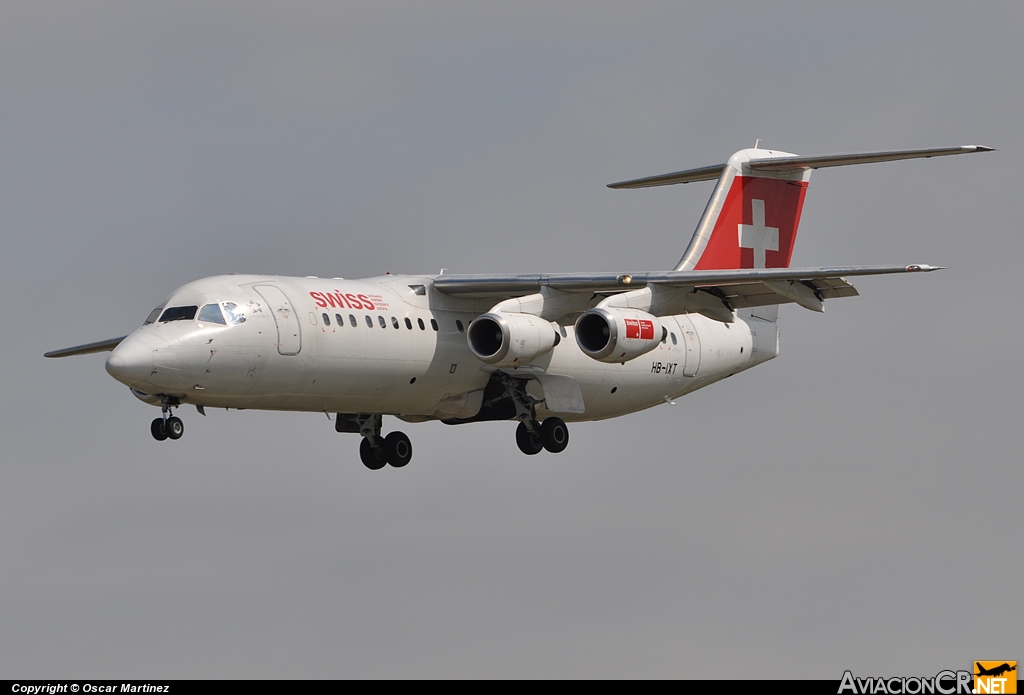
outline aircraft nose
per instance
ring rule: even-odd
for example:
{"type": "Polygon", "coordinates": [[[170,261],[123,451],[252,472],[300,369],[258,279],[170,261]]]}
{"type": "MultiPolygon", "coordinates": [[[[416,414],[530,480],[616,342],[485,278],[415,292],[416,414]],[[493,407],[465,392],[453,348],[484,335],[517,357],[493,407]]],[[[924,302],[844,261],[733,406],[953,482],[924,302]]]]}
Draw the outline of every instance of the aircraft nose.
{"type": "Polygon", "coordinates": [[[129,386],[145,380],[151,373],[153,365],[153,350],[148,346],[137,340],[126,340],[116,347],[105,363],[105,368],[110,375],[119,381],[129,386]]]}

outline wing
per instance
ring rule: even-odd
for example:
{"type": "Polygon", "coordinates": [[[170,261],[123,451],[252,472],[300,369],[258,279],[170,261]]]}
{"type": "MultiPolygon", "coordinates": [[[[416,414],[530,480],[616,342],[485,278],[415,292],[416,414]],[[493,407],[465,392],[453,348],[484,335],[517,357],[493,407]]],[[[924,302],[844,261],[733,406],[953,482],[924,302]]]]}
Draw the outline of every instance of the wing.
{"type": "Polygon", "coordinates": [[[642,273],[589,273],[502,275],[441,275],[434,278],[433,288],[447,295],[499,301],[541,292],[543,288],[578,294],[613,295],[646,288],[670,289],[681,295],[692,294],[700,300],[688,302],[689,310],[723,321],[723,308],[730,316],[733,309],[790,303],[795,303],[815,311],[823,311],[823,300],[842,297],[857,296],[858,292],[844,277],[926,272],[941,269],[934,266],[916,264],[892,266],[860,266],[817,268],[797,268],[646,272],[642,273]]]}
{"type": "Polygon", "coordinates": [[[44,357],[54,358],[86,354],[113,350],[128,336],[124,336],[116,338],[62,349],[44,353],[44,357]]]}

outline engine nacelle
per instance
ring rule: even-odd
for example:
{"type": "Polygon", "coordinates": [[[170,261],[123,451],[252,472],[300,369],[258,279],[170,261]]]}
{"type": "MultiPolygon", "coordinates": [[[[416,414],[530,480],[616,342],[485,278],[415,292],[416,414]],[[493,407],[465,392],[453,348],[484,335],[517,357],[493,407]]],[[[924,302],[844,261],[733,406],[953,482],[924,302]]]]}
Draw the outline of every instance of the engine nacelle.
{"type": "Polygon", "coordinates": [[[560,340],[559,335],[550,322],[530,314],[491,312],[477,317],[470,325],[467,331],[467,339],[470,349],[481,361],[498,366],[518,366],[525,365],[538,356],[550,351],[560,340]]]}
{"type": "Polygon", "coordinates": [[[624,362],[634,359],[656,348],[668,333],[659,318],[642,311],[627,309],[613,309],[598,307],[587,311],[580,316],[575,325],[575,336],[580,349],[591,358],[606,363],[624,362]]]}

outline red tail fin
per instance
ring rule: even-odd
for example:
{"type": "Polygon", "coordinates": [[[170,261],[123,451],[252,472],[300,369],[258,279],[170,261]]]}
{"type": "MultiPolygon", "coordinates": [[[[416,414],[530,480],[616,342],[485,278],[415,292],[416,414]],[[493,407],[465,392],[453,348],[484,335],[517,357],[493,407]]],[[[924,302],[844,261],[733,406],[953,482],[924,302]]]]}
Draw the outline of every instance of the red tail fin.
{"type": "Polygon", "coordinates": [[[733,155],[723,169],[715,190],[687,250],[677,269],[711,270],[753,268],[789,268],[810,173],[807,169],[781,172],[753,170],[747,163],[763,158],[778,158],[789,154],[768,150],[742,150],[733,155]]]}
{"type": "Polygon", "coordinates": [[[707,243],[693,269],[702,270],[757,268],[789,268],[807,186],[807,181],[790,181],[749,176],[735,176],[707,243]]]}

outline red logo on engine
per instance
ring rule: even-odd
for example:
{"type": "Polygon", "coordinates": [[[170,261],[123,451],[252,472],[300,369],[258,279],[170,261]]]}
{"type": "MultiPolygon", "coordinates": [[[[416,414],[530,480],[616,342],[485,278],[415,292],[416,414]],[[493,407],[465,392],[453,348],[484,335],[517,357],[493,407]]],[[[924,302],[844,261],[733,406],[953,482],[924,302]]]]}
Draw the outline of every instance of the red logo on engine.
{"type": "Polygon", "coordinates": [[[633,339],[643,339],[645,340],[654,338],[654,327],[653,322],[648,320],[628,319],[624,319],[626,330],[626,338],[633,339]]]}

